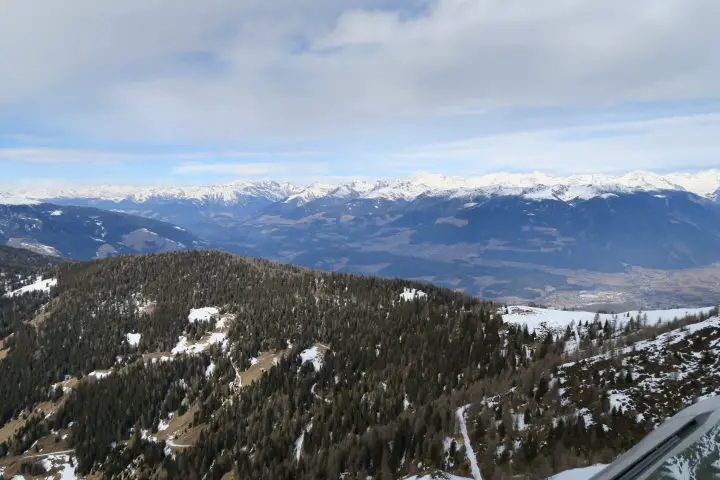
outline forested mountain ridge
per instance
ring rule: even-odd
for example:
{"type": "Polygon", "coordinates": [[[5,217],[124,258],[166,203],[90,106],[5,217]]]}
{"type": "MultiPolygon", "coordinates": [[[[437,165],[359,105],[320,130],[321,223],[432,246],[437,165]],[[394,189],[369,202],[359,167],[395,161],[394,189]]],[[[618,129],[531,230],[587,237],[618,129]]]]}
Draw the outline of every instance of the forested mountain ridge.
{"type": "MultiPolygon", "coordinates": [[[[396,479],[406,475],[441,470],[470,475],[467,447],[472,447],[485,478],[538,477],[619,453],[647,431],[648,423],[618,419],[605,425],[622,432],[622,443],[578,442],[577,438],[589,438],[576,413],[595,407],[590,393],[570,387],[590,381],[583,376],[587,369],[573,368],[569,361],[595,355],[615,342],[629,341],[651,328],[635,321],[626,329],[587,323],[567,334],[579,337],[572,343],[565,335],[538,335],[520,326],[503,323],[500,306],[444,289],[412,282],[319,272],[211,251],[199,251],[141,256],[120,256],[99,261],[57,265],[48,275],[57,281],[49,291],[11,297],[15,303],[35,297],[39,305],[16,323],[0,367],[0,441],[0,468],[9,473],[47,468],[30,456],[72,450],[78,475],[96,474],[111,478],[367,478],[396,479]],[[553,444],[583,445],[556,459],[548,448],[553,444]],[[546,429],[560,413],[567,418],[556,428],[546,429]],[[571,393],[554,403],[561,387],[571,393]],[[467,445],[460,426],[467,420],[467,445]]],[[[634,398],[636,410],[644,408],[640,397],[634,398]]]]}
{"type": "Polygon", "coordinates": [[[207,243],[181,227],[169,223],[123,213],[86,207],[68,206],[60,206],[48,203],[25,205],[0,205],[0,244],[16,247],[47,255],[77,259],[102,258],[113,255],[135,253],[153,253],[206,247],[207,243]]]}

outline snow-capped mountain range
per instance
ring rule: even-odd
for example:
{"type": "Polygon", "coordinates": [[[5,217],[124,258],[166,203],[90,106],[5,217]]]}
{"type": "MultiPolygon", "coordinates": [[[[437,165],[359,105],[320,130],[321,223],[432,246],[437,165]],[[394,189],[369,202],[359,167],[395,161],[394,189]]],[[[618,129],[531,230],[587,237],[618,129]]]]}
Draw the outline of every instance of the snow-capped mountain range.
{"type": "Polygon", "coordinates": [[[105,185],[86,188],[12,192],[0,193],[0,203],[25,203],[39,200],[63,198],[92,198],[119,202],[125,200],[140,202],[155,198],[168,198],[229,203],[240,202],[247,198],[260,197],[273,201],[292,202],[299,205],[322,198],[399,200],[412,201],[421,196],[438,197],[458,197],[514,195],[536,200],[553,199],[567,201],[587,199],[609,194],[671,190],[687,191],[708,199],[718,200],[720,190],[720,169],[694,173],[674,173],[663,175],[647,172],[633,172],[619,176],[599,174],[582,174],[567,176],[556,176],[540,172],[524,173],[495,173],[474,177],[453,177],[428,173],[417,174],[407,177],[370,181],[355,181],[338,185],[319,183],[303,185],[270,181],[238,182],[209,186],[165,187],[149,187],[105,185]]]}
{"type": "MultiPolygon", "coordinates": [[[[448,286],[487,298],[517,298],[578,304],[592,303],[578,291],[600,292],[598,299],[610,298],[645,306],[669,306],[720,301],[720,248],[720,169],[703,172],[660,175],[640,171],[620,176],[586,174],[563,177],[540,173],[499,173],[467,178],[427,174],[373,181],[356,181],[335,185],[325,184],[299,185],[269,181],[232,183],[206,187],[132,187],[112,186],[56,191],[18,191],[0,195],[0,204],[38,203],[36,209],[48,204],[48,214],[68,206],[89,207],[174,224],[203,240],[205,245],[237,253],[328,270],[417,279],[448,286]],[[681,269],[705,269],[684,277],[681,269]],[[669,272],[661,283],[655,272],[669,272]],[[575,272],[598,272],[594,277],[584,273],[576,277],[575,272]],[[652,269],[644,274],[632,268],[652,269]]],[[[35,242],[65,251],[59,246],[72,244],[71,238],[48,238],[35,242]]],[[[50,224],[67,217],[47,217],[50,224]]]]}

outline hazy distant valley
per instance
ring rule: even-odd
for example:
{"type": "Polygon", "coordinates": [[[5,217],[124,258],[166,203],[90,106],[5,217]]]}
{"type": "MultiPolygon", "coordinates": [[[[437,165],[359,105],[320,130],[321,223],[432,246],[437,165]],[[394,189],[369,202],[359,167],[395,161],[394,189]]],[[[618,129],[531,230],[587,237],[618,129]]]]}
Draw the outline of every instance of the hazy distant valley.
{"type": "Polygon", "coordinates": [[[612,309],[672,306],[720,302],[720,207],[718,203],[719,173],[712,171],[684,177],[633,174],[622,177],[584,176],[562,178],[533,175],[509,175],[465,180],[433,176],[334,186],[312,185],[307,187],[271,182],[247,183],[184,189],[125,189],[118,187],[81,191],[33,193],[34,198],[56,204],[90,206],[170,222],[203,239],[188,242],[165,237],[179,247],[198,245],[327,270],[423,280],[487,298],[575,307],[597,305],[612,309]]]}

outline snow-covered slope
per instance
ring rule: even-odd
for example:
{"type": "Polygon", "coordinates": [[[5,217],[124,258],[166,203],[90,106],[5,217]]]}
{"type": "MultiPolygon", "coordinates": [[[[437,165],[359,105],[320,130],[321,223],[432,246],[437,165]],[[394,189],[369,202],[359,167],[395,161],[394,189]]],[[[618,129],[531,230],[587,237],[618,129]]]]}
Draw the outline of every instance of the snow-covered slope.
{"type": "Polygon", "coordinates": [[[19,296],[25,294],[39,291],[44,292],[49,292],[51,288],[57,285],[57,279],[52,278],[43,280],[41,277],[37,277],[36,281],[33,283],[20,288],[11,292],[6,293],[4,297],[12,297],[19,296]]]}
{"type": "Polygon", "coordinates": [[[617,328],[621,328],[631,320],[641,319],[649,325],[668,322],[692,315],[706,314],[711,311],[714,307],[689,308],[643,311],[631,311],[612,314],[597,314],[593,312],[579,311],[568,311],[521,306],[509,306],[506,314],[503,308],[501,312],[504,322],[520,325],[527,325],[529,331],[552,331],[558,333],[562,332],[571,324],[576,325],[580,322],[593,322],[596,317],[603,323],[607,321],[611,323],[616,322],[617,328]]]}
{"type": "Polygon", "coordinates": [[[619,176],[596,174],[582,174],[567,176],[556,176],[540,172],[522,173],[495,173],[474,177],[452,177],[436,174],[420,173],[408,177],[379,180],[373,182],[357,181],[337,185],[325,184],[298,185],[268,181],[254,182],[238,182],[212,186],[174,187],[146,187],[105,185],[97,187],[50,191],[31,191],[0,194],[0,203],[23,203],[39,199],[88,198],[118,201],[126,200],[141,202],[156,198],[204,201],[210,200],[233,203],[248,197],[260,197],[274,201],[295,202],[301,204],[324,198],[355,198],[411,201],[421,196],[452,196],[461,197],[503,195],[518,195],[537,200],[554,199],[566,201],[592,198],[613,193],[644,191],[678,190],[691,192],[706,198],[715,199],[720,188],[720,169],[694,173],[675,173],[660,175],[648,172],[633,172],[619,176]]]}
{"type": "Polygon", "coordinates": [[[574,469],[565,471],[554,476],[547,480],[587,480],[601,471],[608,465],[598,464],[589,467],[581,468],[574,469]]]}

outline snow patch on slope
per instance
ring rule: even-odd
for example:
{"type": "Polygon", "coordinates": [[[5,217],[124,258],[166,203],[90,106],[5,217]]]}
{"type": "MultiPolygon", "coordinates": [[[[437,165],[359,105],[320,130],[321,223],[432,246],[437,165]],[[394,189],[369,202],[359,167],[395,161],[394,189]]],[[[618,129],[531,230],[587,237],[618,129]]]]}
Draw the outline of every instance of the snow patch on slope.
{"type": "Polygon", "coordinates": [[[130,333],[126,334],[127,343],[132,347],[138,347],[141,339],[141,334],[139,333],[130,333]]]}
{"type": "Polygon", "coordinates": [[[400,295],[400,299],[404,301],[412,301],[417,299],[426,298],[427,294],[423,291],[411,288],[406,287],[400,295]]]}
{"type": "Polygon", "coordinates": [[[20,288],[11,292],[5,294],[5,297],[13,297],[22,295],[27,293],[36,292],[44,292],[48,293],[51,289],[57,285],[57,279],[53,278],[43,280],[42,277],[37,277],[35,282],[29,285],[20,288]]]}
{"type": "Polygon", "coordinates": [[[564,329],[574,322],[577,326],[578,322],[593,322],[597,315],[602,323],[617,321],[617,327],[621,327],[628,323],[630,318],[647,317],[647,325],[653,325],[659,322],[665,323],[692,315],[708,314],[714,307],[690,308],[644,311],[631,311],[614,314],[597,314],[593,312],[575,311],[567,311],[521,306],[508,306],[508,313],[504,313],[504,308],[501,312],[504,322],[519,325],[527,325],[529,331],[544,330],[552,330],[557,332],[564,329]]]}
{"type": "Polygon", "coordinates": [[[8,246],[22,249],[30,251],[41,255],[45,255],[59,257],[61,256],[60,252],[55,248],[51,246],[43,244],[31,239],[17,238],[10,238],[7,243],[8,246]]]}
{"type": "Polygon", "coordinates": [[[456,415],[459,421],[461,433],[463,437],[466,450],[466,454],[471,466],[472,475],[474,480],[482,480],[482,476],[480,471],[475,453],[471,444],[466,423],[465,415],[470,405],[462,406],[456,411],[456,415]]]}
{"type": "Polygon", "coordinates": [[[175,355],[184,353],[189,354],[198,354],[208,349],[213,345],[224,342],[228,336],[223,332],[212,332],[197,343],[189,342],[186,336],[180,336],[177,344],[170,352],[175,355]]]}
{"type": "Polygon", "coordinates": [[[187,319],[191,323],[202,322],[206,322],[211,320],[211,319],[219,314],[218,308],[214,307],[205,307],[201,308],[191,309],[187,319]]]}
{"type": "Polygon", "coordinates": [[[308,362],[312,362],[315,371],[319,371],[323,365],[323,354],[317,345],[305,350],[300,353],[300,357],[303,364],[308,362]]]}
{"type": "MultiPolygon", "coordinates": [[[[46,471],[54,471],[59,476],[59,480],[76,480],[77,478],[74,467],[70,463],[76,464],[76,461],[72,460],[70,455],[61,454],[47,455],[41,462],[46,471]]],[[[57,478],[55,477],[47,477],[50,478],[57,478]]]]}

